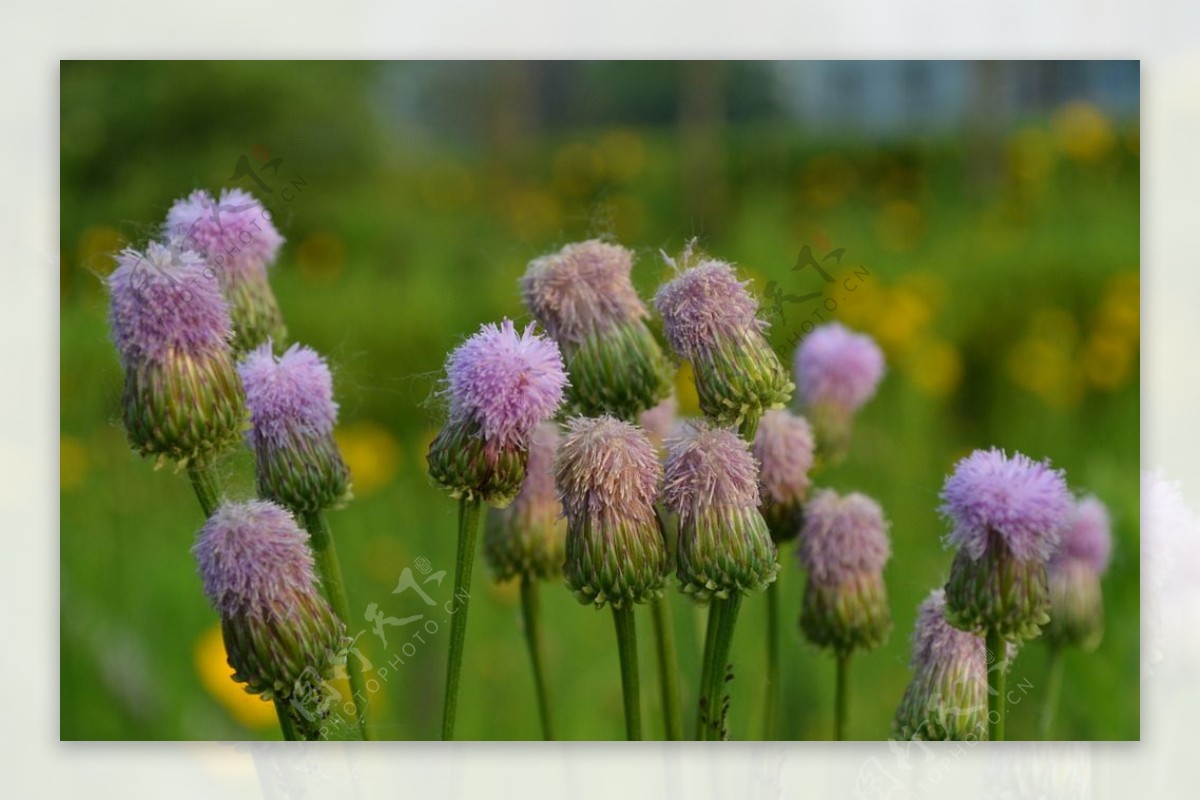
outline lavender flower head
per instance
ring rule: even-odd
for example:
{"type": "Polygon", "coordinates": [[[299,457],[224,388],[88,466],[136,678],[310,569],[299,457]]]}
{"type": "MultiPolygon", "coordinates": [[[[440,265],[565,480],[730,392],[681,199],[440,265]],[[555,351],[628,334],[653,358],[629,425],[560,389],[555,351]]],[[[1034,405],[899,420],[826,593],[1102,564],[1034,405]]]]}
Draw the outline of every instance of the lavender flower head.
{"type": "Polygon", "coordinates": [[[277,501],[298,513],[310,513],[347,501],[350,490],[350,475],[332,435],[339,408],[333,398],[331,373],[325,361],[312,349],[296,344],[276,358],[269,340],[245,357],[238,367],[245,389],[252,424],[246,438],[255,454],[259,492],[262,496],[277,501]]]}
{"type": "Polygon", "coordinates": [[[344,658],[347,642],[343,623],[338,620],[318,590],[307,535],[286,509],[265,500],[240,503],[223,503],[202,527],[193,550],[206,594],[221,617],[225,645],[235,681],[247,683],[247,691],[269,698],[287,699],[301,690],[305,673],[327,674],[332,666],[344,658]]]}
{"type": "Polygon", "coordinates": [[[664,535],[654,506],[663,473],[656,450],[639,428],[610,416],[595,418],[576,417],[568,421],[566,435],[560,447],[555,469],[557,489],[567,520],[565,580],[580,602],[601,606],[607,602],[618,608],[627,603],[642,603],[660,595],[668,560],[664,535]]]}
{"type": "Polygon", "coordinates": [[[431,475],[455,495],[478,496],[492,505],[505,506],[518,492],[523,481],[530,435],[537,424],[552,417],[562,402],[567,379],[559,349],[551,340],[534,333],[532,324],[519,334],[507,318],[499,325],[487,324],[451,353],[446,364],[447,378],[443,394],[449,397],[449,421],[431,445],[428,458],[431,475]]]}
{"type": "Polygon", "coordinates": [[[521,281],[522,296],[528,309],[561,348],[571,377],[570,402],[584,415],[612,414],[623,419],[631,419],[669,394],[672,373],[668,361],[645,323],[649,313],[631,283],[633,254],[622,246],[589,239],[532,261],[521,281]]]}
{"type": "Polygon", "coordinates": [[[269,284],[267,268],[273,263],[284,240],[273,224],[269,213],[255,197],[240,189],[224,189],[217,200],[205,190],[197,190],[188,196],[175,202],[168,212],[163,235],[178,247],[185,247],[199,253],[217,277],[222,290],[229,302],[235,334],[234,347],[239,352],[248,351],[270,338],[281,343],[287,335],[282,316],[269,284]]]}
{"type": "Polygon", "coordinates": [[[1013,643],[1038,636],[1041,626],[1048,621],[1048,597],[1046,564],[1056,547],[1074,505],[1062,472],[1018,453],[1010,457],[995,448],[987,451],[978,450],[961,460],[943,487],[941,511],[953,525],[945,544],[959,547],[947,587],[947,617],[953,625],[977,633],[995,630],[1013,643]]]}
{"type": "Polygon", "coordinates": [[[872,649],[882,643],[892,628],[882,570],[891,554],[887,531],[888,525],[878,504],[866,496],[856,492],[841,496],[831,490],[821,490],[805,506],[805,520],[798,556],[808,575],[800,623],[803,631],[810,641],[844,656],[857,648],[872,649]]]}
{"type": "Polygon", "coordinates": [[[839,323],[834,322],[819,326],[803,339],[795,355],[795,373],[798,395],[802,406],[812,417],[823,448],[836,460],[842,457],[847,449],[854,415],[875,393],[885,371],[884,357],[876,343],[867,335],[854,333],[839,323]]]}
{"type": "Polygon", "coordinates": [[[697,391],[702,411],[721,425],[737,425],[747,418],[757,419],[766,409],[781,407],[790,397],[793,386],[778,358],[763,335],[767,324],[757,317],[758,304],[747,288],[748,282],[739,282],[730,264],[696,256],[689,244],[679,265],[668,258],[679,274],[659,289],[654,302],[663,320],[664,334],[675,352],[693,365],[697,391]]]}
{"type": "Polygon", "coordinates": [[[555,460],[561,438],[556,423],[544,422],[536,427],[531,437],[525,478],[519,492],[511,504],[503,509],[489,508],[485,529],[484,554],[498,581],[517,577],[532,579],[553,579],[561,573],[564,554],[564,525],[562,508],[555,485],[555,460]]]}
{"type": "MultiPolygon", "coordinates": [[[[982,638],[955,628],[945,620],[945,591],[936,588],[921,604],[912,638],[912,655],[910,663],[914,675],[906,690],[893,722],[893,737],[903,740],[966,740],[987,738],[987,671],[991,660],[982,638]]],[[[1010,644],[1007,648],[1010,656],[1014,649],[1010,644]]]]}
{"type": "Polygon", "coordinates": [[[811,482],[809,476],[814,460],[814,445],[812,432],[807,420],[782,409],[766,411],[761,419],[752,448],[753,454],[760,464],[760,482],[763,493],[763,514],[776,544],[798,537],[803,521],[803,505],[808,496],[811,482]]]}
{"type": "Polygon", "coordinates": [[[152,241],[144,254],[128,248],[118,256],[116,270],[106,279],[110,293],[109,325],[125,374],[123,405],[124,421],[132,446],[142,454],[182,463],[210,456],[237,438],[243,420],[242,391],[235,372],[230,347],[231,327],[229,310],[213,276],[198,255],[188,251],[176,252],[152,241]]]}
{"type": "Polygon", "coordinates": [[[1053,645],[1078,645],[1086,651],[1094,650],[1102,639],[1104,618],[1101,579],[1108,567],[1112,546],[1111,526],[1108,511],[1104,504],[1092,495],[1077,502],[1058,548],[1048,563],[1048,583],[1051,603],[1050,620],[1046,628],[1047,640],[1053,645]]]}
{"type": "Polygon", "coordinates": [[[656,447],[662,448],[667,439],[674,433],[679,422],[677,416],[678,402],[673,392],[656,405],[644,411],[639,415],[638,422],[656,447]]]}
{"type": "Polygon", "coordinates": [[[776,550],[759,508],[758,466],[746,443],[732,431],[699,422],[687,425],[680,436],[669,441],[662,498],[667,509],[678,516],[677,571],[684,592],[702,602],[761,589],[774,580],[777,572],[776,550]]]}

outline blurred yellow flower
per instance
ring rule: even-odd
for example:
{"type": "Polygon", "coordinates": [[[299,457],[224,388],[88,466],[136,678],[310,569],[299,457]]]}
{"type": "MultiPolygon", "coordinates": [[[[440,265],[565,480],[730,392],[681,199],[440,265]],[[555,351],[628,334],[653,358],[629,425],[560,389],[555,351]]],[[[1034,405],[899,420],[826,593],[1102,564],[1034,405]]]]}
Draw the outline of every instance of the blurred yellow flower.
{"type": "Polygon", "coordinates": [[[700,412],[698,394],[695,387],[693,367],[690,362],[682,362],[675,375],[675,393],[677,401],[677,415],[681,417],[698,416],[700,412]]]}
{"type": "Polygon", "coordinates": [[[831,208],[842,203],[857,184],[857,176],[853,164],[845,157],[839,154],[826,154],[814,157],[805,164],[800,177],[800,184],[803,197],[808,205],[820,208],[831,208]]]}
{"type": "Polygon", "coordinates": [[[541,188],[529,187],[512,190],[504,200],[504,210],[514,234],[523,241],[533,241],[540,242],[557,232],[562,223],[562,208],[557,196],[541,188]]]}
{"type": "Polygon", "coordinates": [[[1041,128],[1029,126],[1014,132],[1010,137],[1007,144],[1007,160],[1010,173],[1017,181],[1027,184],[1042,184],[1049,175],[1054,165],[1056,155],[1054,139],[1049,132],[1041,128]]]}
{"type": "Polygon", "coordinates": [[[296,263],[301,276],[308,282],[315,285],[324,285],[332,283],[342,274],[346,265],[347,255],[345,243],[337,234],[330,231],[319,231],[305,238],[296,248],[296,263]]]}
{"type": "Polygon", "coordinates": [[[887,291],[881,308],[878,312],[871,330],[881,346],[888,355],[894,357],[903,356],[915,343],[931,320],[932,310],[923,296],[912,290],[904,287],[896,287],[887,291]]]}
{"type": "Polygon", "coordinates": [[[1034,394],[1049,406],[1062,409],[1074,408],[1081,401],[1084,389],[1083,374],[1080,365],[1074,360],[1070,343],[1060,338],[1049,338],[1031,334],[1018,343],[1010,352],[1007,365],[1011,379],[1019,386],[1034,394]]]}
{"type": "Polygon", "coordinates": [[[905,252],[913,250],[920,242],[924,235],[925,226],[924,213],[916,204],[903,200],[887,202],[876,217],[875,226],[876,235],[883,247],[894,252],[905,252]]]}
{"type": "Polygon", "coordinates": [[[253,728],[265,728],[275,724],[278,720],[273,703],[245,691],[245,686],[232,680],[233,669],[228,665],[220,624],[216,623],[204,631],[196,642],[194,650],[194,663],[202,687],[242,725],[253,728]]]}
{"type": "Polygon", "coordinates": [[[954,392],[958,387],[962,377],[963,366],[960,353],[952,344],[943,340],[929,339],[917,343],[902,363],[903,370],[915,386],[922,392],[935,398],[943,398],[954,392]]]}
{"type": "Polygon", "coordinates": [[[554,183],[557,190],[565,196],[574,197],[585,195],[595,188],[604,172],[604,158],[600,150],[583,142],[574,142],[564,145],[554,156],[554,183]]]}
{"type": "Polygon", "coordinates": [[[86,448],[80,440],[67,434],[60,434],[60,490],[73,490],[82,486],[86,479],[89,471],[89,460],[86,448]]]}
{"type": "Polygon", "coordinates": [[[359,420],[338,427],[335,431],[335,439],[351,472],[354,496],[360,498],[366,497],[390,483],[394,477],[400,463],[401,455],[397,441],[385,427],[371,420],[359,420]]]}
{"type": "Polygon", "coordinates": [[[605,134],[601,139],[599,145],[609,177],[616,182],[627,183],[642,173],[646,163],[646,149],[644,141],[636,132],[626,129],[616,129],[605,134]]]}
{"type": "Polygon", "coordinates": [[[1068,157],[1080,161],[1094,161],[1104,156],[1114,145],[1115,137],[1111,123],[1101,110],[1087,102],[1077,101],[1066,104],[1056,111],[1052,120],[1052,126],[1060,148],[1068,157]]]}
{"type": "Polygon", "coordinates": [[[1126,337],[1097,330],[1090,336],[1084,346],[1082,357],[1085,372],[1090,383],[1101,390],[1113,390],[1123,385],[1130,376],[1134,353],[1136,348],[1126,337]]]}
{"type": "Polygon", "coordinates": [[[1105,292],[1095,316],[1095,327],[1100,330],[1126,338],[1134,342],[1140,341],[1140,278],[1137,272],[1123,272],[1113,276],[1108,280],[1105,292]]]}

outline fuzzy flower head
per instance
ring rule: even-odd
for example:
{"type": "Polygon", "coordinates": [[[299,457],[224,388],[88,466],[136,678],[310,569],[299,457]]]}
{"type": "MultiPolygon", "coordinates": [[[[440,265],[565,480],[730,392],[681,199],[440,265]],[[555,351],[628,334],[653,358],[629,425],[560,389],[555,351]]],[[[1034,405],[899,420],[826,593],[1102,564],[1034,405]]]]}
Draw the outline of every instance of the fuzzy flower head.
{"type": "Polygon", "coordinates": [[[527,307],[551,337],[562,345],[582,343],[587,336],[607,331],[618,323],[648,318],[648,312],[631,283],[632,253],[624,247],[594,239],[564,246],[560,251],[533,260],[521,281],[522,296],[527,307]]]}
{"type": "Polygon", "coordinates": [[[685,426],[682,434],[668,442],[663,500],[667,509],[678,516],[677,570],[684,592],[705,604],[713,597],[726,598],[732,593],[758,591],[775,579],[777,568],[775,547],[759,508],[758,466],[746,443],[732,431],[701,422],[685,426]]]}
{"type": "Polygon", "coordinates": [[[1060,545],[1051,559],[1050,567],[1052,571],[1062,564],[1071,561],[1080,561],[1098,577],[1107,571],[1111,555],[1112,539],[1110,517],[1106,507],[1096,496],[1088,496],[1077,502],[1069,523],[1063,530],[1060,545]]]}
{"type": "Polygon", "coordinates": [[[344,628],[318,590],[307,535],[285,509],[265,500],[223,504],[203,526],[193,549],[206,594],[221,616],[223,637],[235,681],[246,682],[248,690],[268,698],[287,699],[304,691],[309,675],[325,676],[333,665],[343,660],[347,642],[344,628]]]}
{"type": "Polygon", "coordinates": [[[350,475],[332,435],[338,408],[333,399],[331,374],[325,362],[314,350],[297,344],[276,358],[270,339],[245,357],[238,367],[246,393],[246,401],[251,417],[251,427],[247,437],[256,457],[256,472],[261,495],[283,504],[297,513],[316,511],[343,503],[350,494],[350,475]]]}
{"type": "Polygon", "coordinates": [[[270,214],[257,199],[243,189],[223,189],[217,199],[205,190],[196,190],[173,204],[168,213],[164,231],[165,238],[199,252],[219,275],[266,267],[273,263],[284,240],[273,224],[270,214]]]}
{"type": "Polygon", "coordinates": [[[806,504],[804,529],[799,550],[799,560],[809,574],[810,580],[827,585],[842,584],[860,573],[876,574],[882,571],[891,554],[887,533],[888,525],[878,504],[870,498],[857,492],[841,496],[831,490],[821,490],[806,504]]]}
{"type": "Polygon", "coordinates": [[[987,547],[990,533],[997,533],[1018,561],[1047,560],[1057,547],[1062,529],[1068,521],[1074,506],[1062,471],[1051,468],[1049,464],[1036,462],[1017,452],[1010,458],[1003,451],[994,448],[986,451],[978,450],[959,462],[953,474],[947,479],[941,494],[943,515],[951,521],[953,528],[946,540],[948,545],[962,547],[973,560],[981,559],[987,547]]]}
{"type": "Polygon", "coordinates": [[[228,351],[232,330],[229,310],[213,273],[197,253],[171,249],[157,242],[151,242],[144,253],[128,248],[117,257],[117,267],[107,280],[111,296],[109,318],[112,336],[126,369],[145,362],[162,363],[173,353],[199,357],[228,351]]]}
{"type": "Polygon", "coordinates": [[[594,418],[577,417],[568,421],[566,434],[560,447],[556,464],[556,485],[568,523],[565,569],[566,582],[581,602],[599,605],[644,602],[660,594],[667,565],[666,544],[654,506],[663,472],[655,448],[638,427],[609,416],[594,418]]]}
{"type": "Polygon", "coordinates": [[[724,262],[706,259],[684,270],[658,290],[654,302],[663,320],[663,330],[672,348],[684,358],[691,360],[717,346],[720,341],[733,338],[748,330],[762,330],[766,324],[757,318],[758,304],[748,288],[749,281],[739,281],[732,266],[724,262]]]}
{"type": "Polygon", "coordinates": [[[312,436],[326,436],[332,433],[337,418],[338,406],[333,397],[331,373],[324,359],[313,350],[297,343],[276,358],[269,342],[254,350],[241,361],[238,368],[245,388],[247,405],[250,411],[254,438],[268,439],[282,444],[297,431],[312,436]]]}
{"type": "Polygon", "coordinates": [[[485,530],[484,555],[498,580],[520,577],[549,579],[561,574],[563,558],[563,541],[562,508],[555,485],[555,460],[561,438],[556,423],[544,422],[537,426],[530,440],[525,478],[517,495],[510,505],[503,509],[489,508],[485,530]]]}
{"type": "Polygon", "coordinates": [[[473,422],[479,424],[482,438],[501,447],[524,447],[533,428],[540,422],[552,417],[561,404],[567,379],[560,351],[553,341],[535,333],[532,323],[520,334],[506,318],[500,325],[488,324],[452,352],[446,364],[447,381],[444,393],[450,397],[450,422],[458,424],[473,422]]]}
{"type": "Polygon", "coordinates": [[[760,481],[765,495],[764,514],[776,543],[794,538],[798,533],[803,514],[802,505],[807,498],[811,482],[809,476],[814,460],[814,442],[811,428],[804,418],[781,409],[766,411],[759,423],[752,451],[760,465],[760,481]]]}
{"type": "Polygon", "coordinates": [[[883,353],[872,338],[864,334],[856,334],[835,321],[818,327],[805,337],[796,352],[795,367],[797,390],[802,403],[809,408],[829,405],[853,414],[874,395],[885,370],[883,353]]]}

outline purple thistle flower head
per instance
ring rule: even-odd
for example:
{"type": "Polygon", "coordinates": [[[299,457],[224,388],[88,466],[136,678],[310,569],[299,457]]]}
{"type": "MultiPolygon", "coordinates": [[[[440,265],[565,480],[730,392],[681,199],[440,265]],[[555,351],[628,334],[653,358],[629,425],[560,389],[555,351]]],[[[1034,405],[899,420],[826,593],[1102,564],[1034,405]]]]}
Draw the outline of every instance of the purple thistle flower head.
{"type": "Polygon", "coordinates": [[[189,251],[173,251],[156,242],[150,242],[144,254],[128,248],[117,257],[118,266],[107,279],[110,295],[109,321],[113,338],[126,369],[145,363],[161,364],[174,352],[194,358],[229,352],[232,329],[228,306],[212,273],[197,254],[189,251]]]}
{"type": "Polygon", "coordinates": [[[1073,502],[1062,471],[1051,468],[1048,462],[1038,463],[1019,453],[1009,457],[1000,449],[978,450],[960,461],[943,487],[941,513],[953,523],[953,529],[946,538],[947,545],[963,547],[972,560],[979,560],[985,552],[990,532],[996,531],[1017,560],[1048,560],[1058,544],[1063,526],[1068,522],[1073,502]]]}
{"type": "Polygon", "coordinates": [[[517,512],[529,509],[554,507],[555,511],[554,517],[558,517],[559,506],[555,481],[555,462],[561,437],[557,423],[546,421],[536,426],[530,438],[525,477],[521,489],[510,508],[517,512]]]}
{"type": "Polygon", "coordinates": [[[238,366],[246,394],[246,404],[249,409],[254,437],[270,441],[279,447],[286,443],[292,434],[299,432],[313,437],[330,435],[337,420],[338,405],[333,398],[331,373],[325,361],[314,350],[296,343],[282,355],[276,358],[269,340],[247,355],[238,366]]]}
{"type": "Polygon", "coordinates": [[[945,620],[945,591],[939,588],[932,591],[919,607],[917,620],[912,637],[912,651],[910,665],[918,676],[927,675],[942,665],[962,665],[971,680],[985,678],[987,664],[985,643],[980,637],[953,627],[945,620]]]}
{"type": "Polygon", "coordinates": [[[805,506],[805,521],[798,554],[801,563],[809,573],[810,581],[825,586],[837,586],[859,575],[879,575],[891,554],[887,533],[888,525],[878,504],[869,497],[856,492],[841,496],[828,489],[817,492],[805,506]]]}
{"type": "Polygon", "coordinates": [[[193,552],[197,560],[206,595],[224,619],[242,616],[259,617],[274,613],[286,614],[296,597],[315,597],[317,593],[313,558],[308,545],[308,536],[286,509],[268,501],[253,500],[241,503],[224,503],[217,509],[200,530],[193,552]]]}
{"type": "MultiPolygon", "coordinates": [[[[653,302],[662,317],[664,334],[676,353],[690,360],[745,330],[764,330],[765,323],[757,319],[758,303],[747,288],[749,282],[739,281],[731,265],[715,259],[705,259],[685,269],[658,290],[653,302]]],[[[684,257],[685,263],[690,257],[690,250],[684,257]]]]}
{"type": "Polygon", "coordinates": [[[874,395],[885,370],[885,364],[882,352],[872,338],[864,334],[856,334],[839,323],[834,322],[818,327],[802,341],[795,355],[795,373],[799,396],[806,407],[828,405],[853,414],[874,395]]]}
{"type": "Polygon", "coordinates": [[[1076,504],[1070,520],[1062,532],[1061,542],[1050,563],[1051,570],[1072,561],[1083,562],[1098,577],[1107,571],[1112,549],[1111,523],[1107,508],[1097,497],[1088,495],[1076,504]]]}
{"type": "Polygon", "coordinates": [[[728,509],[757,509],[760,502],[758,466],[747,444],[735,432],[700,421],[685,425],[683,433],[669,441],[663,500],[668,509],[684,517],[694,516],[700,508],[721,507],[728,509]]]}
{"type": "Polygon", "coordinates": [[[789,504],[803,500],[807,495],[810,485],[809,473],[813,467],[814,455],[814,442],[812,430],[806,419],[781,409],[773,409],[765,412],[760,420],[752,451],[759,462],[761,483],[769,500],[774,503],[789,504]]]}
{"type": "Polygon", "coordinates": [[[510,320],[505,319],[500,325],[486,324],[451,353],[446,364],[447,380],[443,393],[450,397],[450,420],[455,423],[478,422],[484,439],[501,447],[524,447],[534,426],[553,416],[561,404],[567,380],[561,353],[553,341],[535,332],[532,323],[519,335],[510,320]]]}
{"type": "Polygon", "coordinates": [[[270,215],[257,199],[243,189],[222,189],[218,200],[205,190],[196,190],[173,204],[168,213],[163,236],[167,239],[199,252],[219,275],[263,268],[273,263],[284,240],[273,224],[270,215]]]}
{"type": "Polygon", "coordinates": [[[560,343],[580,344],[590,334],[607,332],[614,324],[648,318],[648,312],[631,283],[632,252],[621,246],[594,239],[564,246],[560,251],[534,260],[521,280],[522,297],[527,307],[554,340],[560,343]]]}
{"type": "Polygon", "coordinates": [[[655,519],[654,505],[662,475],[662,468],[655,449],[642,430],[631,424],[607,415],[596,418],[574,417],[567,422],[566,432],[559,449],[556,466],[557,489],[568,519],[572,522],[585,520],[602,521],[606,524],[627,521],[634,523],[652,523],[655,519]]]}

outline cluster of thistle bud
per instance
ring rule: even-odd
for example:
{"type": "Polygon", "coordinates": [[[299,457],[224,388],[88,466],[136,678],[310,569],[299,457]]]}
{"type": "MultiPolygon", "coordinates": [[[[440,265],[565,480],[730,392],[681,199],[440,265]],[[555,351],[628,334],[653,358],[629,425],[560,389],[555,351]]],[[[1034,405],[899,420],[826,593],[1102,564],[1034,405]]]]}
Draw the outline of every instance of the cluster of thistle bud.
{"type": "MultiPolygon", "coordinates": [[[[143,252],[125,249],[107,282],[110,293],[109,323],[124,373],[123,417],[131,445],[141,454],[197,470],[207,469],[243,435],[255,456],[259,500],[220,503],[201,529],[195,551],[207,595],[220,614],[229,664],[249,692],[282,701],[294,701],[301,688],[313,704],[312,682],[324,680],[345,657],[344,626],[323,597],[314,573],[308,535],[296,519],[342,503],[349,497],[350,475],[332,436],[337,414],[329,368],[316,352],[296,344],[277,358],[273,350],[285,333],[281,314],[266,277],[283,241],[262,204],[241,190],[224,190],[218,200],[200,189],[170,208],[164,230],[165,242],[150,242],[143,252]]],[[[298,731],[314,734],[311,711],[296,720],[298,731]]],[[[314,703],[319,710],[327,697],[317,693],[314,703]]]]}

